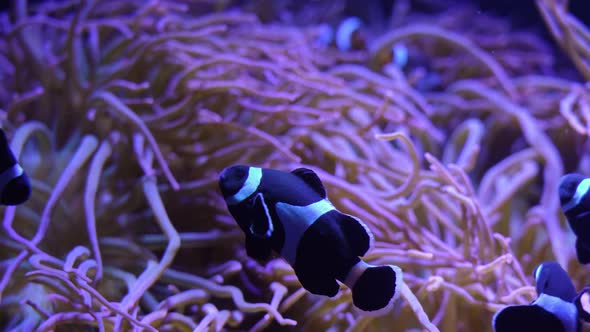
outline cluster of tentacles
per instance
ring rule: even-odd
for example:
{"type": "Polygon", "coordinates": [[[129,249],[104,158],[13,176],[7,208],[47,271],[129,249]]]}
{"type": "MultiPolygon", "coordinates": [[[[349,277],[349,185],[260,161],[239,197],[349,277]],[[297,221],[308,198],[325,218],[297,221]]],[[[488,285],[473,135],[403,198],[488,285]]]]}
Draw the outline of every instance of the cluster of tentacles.
{"type": "MultiPolygon", "coordinates": [[[[368,36],[366,49],[340,50],[321,40],[321,27],[290,25],[275,21],[260,23],[255,8],[225,9],[207,2],[76,0],[33,6],[18,0],[10,13],[0,13],[0,123],[11,139],[11,147],[33,181],[32,199],[22,206],[1,208],[0,249],[0,329],[51,331],[59,326],[83,329],[91,325],[101,331],[122,330],[199,331],[228,329],[253,330],[296,324],[301,330],[373,331],[385,326],[401,331],[421,326],[432,331],[490,331],[493,312],[508,304],[525,304],[537,297],[530,272],[543,260],[557,260],[580,286],[584,270],[574,264],[570,234],[560,210],[557,186],[563,172],[590,173],[584,141],[589,132],[590,106],[588,87],[560,71],[550,44],[527,31],[514,31],[506,22],[489,16],[470,24],[469,9],[454,8],[427,16],[397,8],[399,14],[387,28],[368,36]],[[396,264],[404,270],[404,280],[415,295],[414,301],[400,301],[391,313],[370,317],[354,309],[348,289],[332,299],[309,294],[301,287],[290,266],[278,257],[264,267],[246,256],[241,233],[229,215],[217,187],[217,172],[232,164],[248,164],[290,170],[304,165],[316,171],[328,189],[328,197],[337,208],[360,218],[372,228],[376,243],[365,259],[374,264],[396,264]],[[408,64],[394,63],[391,50],[397,45],[408,50],[408,64]],[[498,27],[492,35],[482,27],[498,27]]],[[[587,77],[588,29],[567,12],[563,1],[539,0],[537,4],[552,31],[583,77],[587,77]]]]}

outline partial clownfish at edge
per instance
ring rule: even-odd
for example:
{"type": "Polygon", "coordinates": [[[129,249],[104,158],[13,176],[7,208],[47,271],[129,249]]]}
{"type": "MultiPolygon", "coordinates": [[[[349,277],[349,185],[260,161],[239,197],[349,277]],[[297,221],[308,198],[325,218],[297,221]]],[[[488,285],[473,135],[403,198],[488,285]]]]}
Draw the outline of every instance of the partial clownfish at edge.
{"type": "Polygon", "coordinates": [[[559,186],[559,194],[562,210],[565,215],[572,230],[576,237],[575,249],[578,261],[582,264],[586,264],[590,263],[590,197],[589,193],[590,185],[590,178],[586,178],[579,174],[566,174],[561,178],[559,186]]]}
{"type": "Polygon", "coordinates": [[[578,318],[578,310],[573,302],[576,298],[576,290],[567,272],[556,262],[544,262],[537,267],[534,273],[538,298],[528,305],[518,305],[508,306],[495,313],[493,320],[493,327],[495,332],[545,331],[550,332],[579,332],[581,328],[578,318]]]}
{"type": "Polygon", "coordinates": [[[311,293],[333,297],[338,293],[340,287],[337,280],[343,283],[352,290],[353,303],[358,308],[365,311],[374,311],[387,308],[398,296],[402,278],[401,268],[392,265],[372,266],[359,259],[371,248],[372,234],[366,225],[358,219],[338,211],[327,198],[326,190],[318,176],[311,169],[301,168],[288,172],[271,169],[238,165],[224,169],[219,175],[219,185],[230,212],[246,236],[245,243],[247,255],[262,262],[269,259],[273,250],[290,263],[303,287],[311,293]]]}
{"type": "Polygon", "coordinates": [[[575,298],[574,303],[578,311],[579,318],[586,323],[590,323],[590,286],[586,286],[575,298]]]}
{"type": "Polygon", "coordinates": [[[30,181],[26,173],[18,163],[9,145],[6,137],[4,131],[0,128],[0,204],[5,205],[18,205],[27,201],[31,193],[31,188],[30,181]]]}

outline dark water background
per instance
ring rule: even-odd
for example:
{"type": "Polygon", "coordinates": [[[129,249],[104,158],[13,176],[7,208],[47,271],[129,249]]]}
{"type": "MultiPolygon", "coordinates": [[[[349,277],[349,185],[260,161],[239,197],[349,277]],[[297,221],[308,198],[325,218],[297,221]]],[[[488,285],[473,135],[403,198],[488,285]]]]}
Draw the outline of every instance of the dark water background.
{"type": "MultiPolygon", "coordinates": [[[[520,27],[533,26],[542,26],[542,20],[535,6],[535,0],[451,0],[429,1],[413,0],[412,5],[427,12],[429,6],[444,7],[465,3],[476,4],[483,11],[489,14],[501,16],[508,16],[515,25],[520,27]]],[[[569,0],[570,12],[575,14],[577,17],[588,25],[590,22],[590,0],[569,0]]],[[[346,0],[348,8],[348,12],[351,16],[355,14],[355,7],[362,6],[366,6],[366,0],[346,0]]],[[[393,6],[396,0],[375,0],[383,7],[384,13],[390,13],[393,6]]],[[[16,0],[0,0],[0,11],[8,10],[16,0]]],[[[48,1],[38,0],[29,0],[28,3],[59,2],[55,0],[48,1]]],[[[248,0],[235,2],[239,3],[249,2],[248,0]]]]}
{"type": "MultiPolygon", "coordinates": [[[[468,4],[473,6],[484,14],[508,18],[509,21],[513,28],[536,30],[540,36],[552,44],[554,42],[551,37],[535,4],[535,0],[419,0],[410,0],[413,11],[428,13],[430,12],[434,13],[443,11],[449,7],[468,4]]],[[[344,14],[347,16],[357,16],[361,17],[367,12],[367,8],[371,7],[372,12],[379,11],[383,13],[383,18],[387,19],[395,5],[396,0],[371,0],[370,4],[375,6],[367,6],[367,0],[341,0],[345,2],[344,14]]],[[[569,12],[573,14],[587,26],[590,26],[590,0],[569,0],[569,12]]],[[[0,0],[0,12],[8,10],[12,7],[17,0],[0,0]]],[[[257,1],[257,0],[234,0],[236,1],[228,1],[238,6],[257,1]]],[[[60,0],[28,0],[28,4],[37,4],[45,2],[60,2],[60,0]]],[[[317,3],[324,1],[330,2],[334,0],[316,0],[311,2],[317,3]]],[[[299,7],[307,1],[302,1],[298,3],[294,1],[299,7]]],[[[270,0],[279,2],[282,0],[270,0]]],[[[257,2],[264,3],[264,1],[257,2]]]]}

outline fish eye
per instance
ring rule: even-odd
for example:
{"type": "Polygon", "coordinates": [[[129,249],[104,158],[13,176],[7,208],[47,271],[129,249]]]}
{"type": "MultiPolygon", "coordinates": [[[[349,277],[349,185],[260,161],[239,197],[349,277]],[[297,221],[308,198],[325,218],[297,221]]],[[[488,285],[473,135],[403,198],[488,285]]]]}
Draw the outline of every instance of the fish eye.
{"type": "Polygon", "coordinates": [[[228,180],[236,182],[244,182],[248,175],[248,171],[247,168],[243,167],[233,167],[232,169],[225,173],[228,180]]]}
{"type": "Polygon", "coordinates": [[[248,173],[247,169],[241,167],[236,169],[234,174],[233,175],[234,179],[239,180],[237,179],[241,180],[245,179],[247,177],[248,173]]]}

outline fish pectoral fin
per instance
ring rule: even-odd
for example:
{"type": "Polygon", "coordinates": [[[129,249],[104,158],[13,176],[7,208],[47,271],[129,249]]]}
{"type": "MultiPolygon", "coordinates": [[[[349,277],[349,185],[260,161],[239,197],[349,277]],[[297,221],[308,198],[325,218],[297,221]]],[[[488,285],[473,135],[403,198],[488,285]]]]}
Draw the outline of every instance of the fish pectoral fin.
{"type": "Polygon", "coordinates": [[[338,293],[340,286],[335,278],[329,276],[319,275],[316,273],[304,272],[296,270],[295,271],[298,279],[304,288],[308,291],[314,294],[318,295],[322,295],[332,297],[338,293]]]}
{"type": "Polygon", "coordinates": [[[268,207],[264,199],[264,196],[259,192],[255,197],[254,202],[252,220],[249,230],[251,234],[256,237],[265,239],[270,238],[274,230],[272,219],[270,215],[268,207]]]}
{"type": "Polygon", "coordinates": [[[350,215],[342,214],[337,220],[338,225],[344,234],[354,253],[358,256],[364,256],[370,247],[373,240],[373,236],[369,228],[359,219],[350,215]]]}
{"type": "Polygon", "coordinates": [[[313,170],[306,168],[298,168],[290,172],[299,177],[315,191],[323,198],[327,198],[327,193],[325,188],[322,182],[318,176],[313,170]]]}

